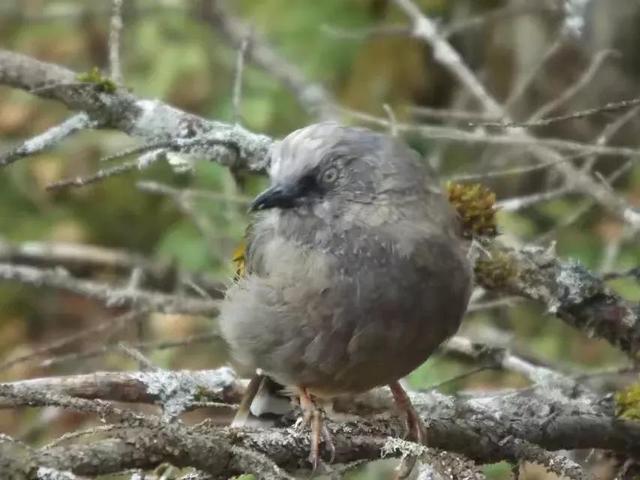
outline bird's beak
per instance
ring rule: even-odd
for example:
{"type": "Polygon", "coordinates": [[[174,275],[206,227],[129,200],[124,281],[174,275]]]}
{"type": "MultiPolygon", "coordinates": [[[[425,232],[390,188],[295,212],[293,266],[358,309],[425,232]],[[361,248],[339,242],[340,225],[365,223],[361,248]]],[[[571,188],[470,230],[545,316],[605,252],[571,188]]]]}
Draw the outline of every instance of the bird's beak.
{"type": "Polygon", "coordinates": [[[290,208],[295,206],[297,200],[300,195],[300,192],[296,185],[276,185],[266,190],[257,196],[251,204],[249,208],[249,212],[274,208],[290,208]]]}

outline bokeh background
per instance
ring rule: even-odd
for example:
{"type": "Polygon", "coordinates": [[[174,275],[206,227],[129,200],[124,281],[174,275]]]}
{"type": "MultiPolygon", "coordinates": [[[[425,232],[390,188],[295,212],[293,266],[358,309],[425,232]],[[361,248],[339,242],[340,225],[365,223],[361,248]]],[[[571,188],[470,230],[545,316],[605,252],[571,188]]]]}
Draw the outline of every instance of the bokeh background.
{"type": "MultiPolygon", "coordinates": [[[[84,132],[62,143],[55,150],[19,161],[0,172],[0,261],[20,260],[15,248],[29,244],[99,246],[105,255],[130,255],[130,266],[65,265],[76,275],[126,286],[135,265],[150,265],[158,278],[144,279],[170,291],[188,274],[206,283],[227,282],[233,274],[232,254],[247,225],[246,203],[266,182],[261,178],[236,178],[224,167],[199,161],[192,172],[180,173],[164,164],[82,188],[51,193],[45,185],[68,176],[87,174],[100,168],[99,159],[136,144],[121,133],[84,132]],[[140,181],[155,181],[166,187],[160,192],[150,192],[140,181]],[[170,188],[192,191],[180,197],[170,188]]],[[[593,74],[569,100],[548,114],[560,115],[640,94],[640,2],[635,0],[532,1],[520,0],[416,0],[425,13],[436,18],[464,59],[496,98],[507,103],[513,118],[523,121],[572,86],[592,67],[593,74]]],[[[345,122],[358,123],[352,111],[418,124],[467,126],[469,119],[444,118],[432,109],[478,112],[478,107],[438,63],[427,46],[407,35],[407,19],[387,0],[241,0],[225,2],[230,13],[249,23],[310,80],[324,85],[345,110],[341,115],[345,122]]],[[[0,296],[0,380],[136,368],[137,364],[116,347],[121,340],[138,346],[155,364],[168,368],[212,368],[225,361],[223,347],[210,336],[216,320],[155,314],[136,322],[113,322],[119,312],[74,295],[2,282],[0,296]]],[[[139,96],[157,98],[204,117],[233,121],[232,93],[237,54],[202,8],[206,1],[125,0],[122,50],[125,85],[139,96]]],[[[587,374],[607,388],[619,389],[625,379],[614,373],[625,360],[603,341],[589,338],[525,301],[482,297],[466,318],[462,333],[475,340],[506,347],[529,360],[575,375],[587,374]]],[[[620,222],[579,194],[562,194],[513,212],[500,212],[499,225],[505,242],[554,244],[559,256],[577,259],[596,272],[620,272],[639,266],[640,246],[620,222]]],[[[0,4],[0,47],[83,71],[108,68],[109,1],[3,0],[0,4]]],[[[240,116],[246,128],[279,137],[314,120],[299,104],[295,95],[267,72],[248,63],[244,71],[240,116]]],[[[436,142],[413,132],[406,137],[439,171],[444,181],[532,163],[526,149],[436,142]]],[[[497,389],[525,386],[527,381],[517,375],[471,365],[463,359],[439,353],[409,377],[414,388],[437,386],[448,393],[468,389],[497,389]]],[[[5,149],[66,119],[65,107],[0,86],[0,149],[5,149]]],[[[41,444],[88,421],[75,413],[46,410],[0,411],[0,431],[41,444]]],[[[491,187],[501,200],[554,190],[561,181],[546,168],[526,173],[473,178],[491,187]]],[[[534,129],[536,135],[591,142],[624,112],[612,112],[534,129]]],[[[640,166],[635,166],[612,185],[630,205],[640,206],[640,166]]],[[[631,116],[609,143],[637,147],[640,130],[639,118],[631,116]]],[[[632,277],[610,281],[611,286],[628,299],[640,300],[638,281],[632,277]]],[[[607,176],[626,160],[612,156],[596,160],[593,169],[607,176]]],[[[490,478],[508,478],[512,466],[502,464],[485,467],[490,478]]],[[[532,466],[525,478],[544,478],[532,466]]]]}

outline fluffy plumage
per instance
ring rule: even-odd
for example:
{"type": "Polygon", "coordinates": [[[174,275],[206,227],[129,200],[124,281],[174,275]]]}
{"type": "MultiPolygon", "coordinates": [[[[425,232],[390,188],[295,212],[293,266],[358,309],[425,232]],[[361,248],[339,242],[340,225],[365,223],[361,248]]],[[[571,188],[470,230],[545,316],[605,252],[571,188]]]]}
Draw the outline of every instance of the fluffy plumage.
{"type": "Polygon", "coordinates": [[[271,188],[256,199],[255,208],[262,209],[249,229],[245,276],[230,288],[220,313],[221,329],[237,366],[248,373],[259,369],[284,386],[294,386],[320,397],[360,392],[396,381],[424,362],[437,346],[458,329],[470,294],[471,273],[459,231],[459,221],[443,196],[432,173],[421,163],[416,153],[394,138],[364,129],[323,122],[295,131],[272,148],[270,167],[271,188]]]}

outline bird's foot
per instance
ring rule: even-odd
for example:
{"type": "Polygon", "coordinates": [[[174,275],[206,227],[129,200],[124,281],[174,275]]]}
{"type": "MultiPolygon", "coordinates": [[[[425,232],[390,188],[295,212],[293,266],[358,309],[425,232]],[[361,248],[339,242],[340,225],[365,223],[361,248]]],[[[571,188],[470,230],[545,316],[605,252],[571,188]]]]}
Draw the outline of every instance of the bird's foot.
{"type": "Polygon", "coordinates": [[[332,439],[332,436],[324,421],[325,417],[324,411],[318,407],[309,394],[304,388],[299,388],[299,394],[300,404],[303,414],[300,420],[296,422],[296,428],[302,428],[309,426],[311,431],[310,444],[310,451],[308,460],[312,466],[312,472],[316,472],[319,466],[324,463],[321,458],[320,453],[320,443],[323,442],[325,447],[329,453],[329,463],[333,462],[335,458],[335,446],[332,439]]]}
{"type": "MultiPolygon", "coordinates": [[[[391,391],[395,402],[397,406],[405,415],[405,420],[406,432],[405,439],[420,444],[425,444],[427,437],[426,428],[422,420],[413,406],[406,392],[398,381],[388,384],[391,391]]],[[[414,455],[404,456],[398,468],[394,480],[399,480],[407,478],[411,473],[417,461],[417,457],[414,455]]]]}
{"type": "Polygon", "coordinates": [[[421,444],[426,444],[427,435],[426,428],[422,420],[416,411],[414,407],[410,404],[406,412],[407,418],[406,417],[407,435],[407,439],[416,443],[421,444]]]}
{"type": "Polygon", "coordinates": [[[405,414],[405,424],[407,432],[406,431],[405,439],[421,444],[425,444],[427,437],[426,428],[422,420],[413,406],[406,392],[398,382],[394,382],[388,385],[392,393],[395,402],[400,411],[405,414]]]}

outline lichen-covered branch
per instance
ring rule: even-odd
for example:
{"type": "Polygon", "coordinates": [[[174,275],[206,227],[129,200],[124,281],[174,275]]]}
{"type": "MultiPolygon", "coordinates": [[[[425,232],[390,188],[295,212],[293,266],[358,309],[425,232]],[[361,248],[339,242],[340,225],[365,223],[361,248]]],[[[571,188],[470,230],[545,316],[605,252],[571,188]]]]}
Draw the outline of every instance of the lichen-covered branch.
{"type": "MultiPolygon", "coordinates": [[[[640,454],[640,424],[615,418],[612,403],[589,394],[575,396],[549,385],[496,394],[453,397],[434,392],[412,394],[412,401],[429,428],[428,446],[459,453],[478,462],[513,461],[524,458],[543,463],[552,458],[550,468],[566,468],[573,478],[581,478],[571,460],[559,466],[559,458],[541,450],[604,448],[617,453],[640,454]]],[[[24,449],[28,454],[30,465],[85,475],[114,472],[130,468],[151,468],[166,461],[179,466],[192,466],[211,474],[239,474],[238,465],[247,466],[246,460],[238,457],[250,451],[266,456],[279,467],[287,469],[305,467],[309,444],[308,433],[294,428],[239,429],[221,428],[209,423],[191,427],[156,417],[133,416],[126,416],[114,431],[102,432],[95,438],[84,436],[80,445],[74,442],[41,450],[24,449]]],[[[363,416],[351,421],[330,422],[336,448],[336,464],[380,458],[383,453],[397,455],[403,453],[394,439],[402,436],[404,428],[401,418],[392,412],[390,395],[385,390],[377,390],[354,400],[337,403],[336,409],[363,416]]],[[[4,406],[9,400],[13,406],[23,405],[56,404],[54,400],[74,393],[86,397],[85,387],[58,389],[43,395],[43,389],[54,385],[56,380],[42,380],[0,384],[0,394],[4,406]]],[[[149,372],[121,374],[122,386],[116,387],[116,374],[111,375],[105,394],[115,400],[113,392],[121,392],[119,398],[164,404],[175,402],[175,395],[158,395],[158,384],[173,384],[159,378],[140,379],[149,372]],[[135,393],[122,393],[131,387],[135,393]]],[[[181,385],[199,385],[200,395],[210,394],[224,402],[236,401],[240,392],[234,376],[215,371],[195,373],[182,371],[173,373],[181,385]],[[202,382],[202,374],[216,382],[202,382]]],[[[81,412],[93,412],[85,403],[90,400],[57,401],[57,404],[74,409],[76,401],[81,412]]],[[[189,402],[198,402],[197,397],[180,395],[184,401],[182,410],[188,409],[189,402]]],[[[16,448],[6,436],[0,442],[0,449],[16,448]]],[[[67,378],[57,381],[60,385],[73,383],[67,378]]],[[[89,378],[81,378],[78,383],[90,384],[89,378]]]]}
{"type": "Polygon", "coordinates": [[[154,145],[160,143],[169,150],[219,162],[237,169],[263,170],[268,160],[267,153],[272,141],[268,136],[253,133],[239,126],[205,119],[170,106],[161,101],[140,99],[125,90],[93,76],[78,76],[75,72],[60,66],[36,60],[27,56],[0,49],[0,83],[28,91],[42,97],[60,101],[72,110],[85,113],[91,121],[102,128],[119,130],[141,140],[146,144],[154,145]],[[234,145],[230,149],[224,145],[234,145]]]}
{"type": "Polygon", "coordinates": [[[610,290],[602,279],[592,273],[577,261],[563,261],[557,258],[552,250],[534,246],[528,246],[518,249],[509,248],[495,244],[486,258],[481,258],[476,264],[476,280],[486,288],[498,290],[528,298],[543,305],[549,313],[557,316],[567,323],[591,336],[603,338],[635,358],[640,350],[640,305],[625,300],[610,290]]]}
{"type": "Polygon", "coordinates": [[[79,131],[89,128],[93,126],[87,115],[83,113],[80,113],[71,117],[60,124],[53,127],[39,135],[25,141],[20,145],[8,152],[0,155],[0,166],[4,166],[12,163],[24,157],[37,154],[56,145],[61,141],[79,131]]]}
{"type": "Polygon", "coordinates": [[[132,372],[97,372],[86,374],[57,377],[48,377],[5,383],[0,390],[0,408],[14,408],[20,405],[20,399],[34,398],[38,392],[46,392],[52,394],[94,400],[101,400],[134,403],[148,403],[161,405],[165,411],[174,416],[194,406],[210,402],[231,404],[239,403],[243,387],[228,367],[215,370],[195,371],[175,371],[163,370],[132,372]],[[10,397],[1,394],[10,390],[14,395],[10,397]]]}

